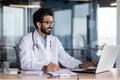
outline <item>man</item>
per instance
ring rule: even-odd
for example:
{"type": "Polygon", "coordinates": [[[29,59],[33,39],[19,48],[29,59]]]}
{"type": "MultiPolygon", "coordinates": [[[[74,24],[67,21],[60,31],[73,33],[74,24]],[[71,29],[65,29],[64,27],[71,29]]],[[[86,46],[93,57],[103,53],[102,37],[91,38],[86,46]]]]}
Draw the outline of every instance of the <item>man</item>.
{"type": "Polygon", "coordinates": [[[36,70],[49,71],[56,71],[60,69],[58,62],[59,62],[64,66],[68,68],[74,68],[78,67],[83,68],[87,68],[91,66],[95,66],[95,64],[91,62],[84,64],[83,65],[81,61],[75,59],[65,52],[65,51],[61,43],[58,38],[52,35],[51,36],[51,31],[54,24],[53,13],[52,9],[48,8],[39,8],[33,15],[33,22],[36,28],[37,29],[33,32],[26,34],[22,39],[19,45],[19,51],[20,56],[21,68],[27,70],[36,70]]]}

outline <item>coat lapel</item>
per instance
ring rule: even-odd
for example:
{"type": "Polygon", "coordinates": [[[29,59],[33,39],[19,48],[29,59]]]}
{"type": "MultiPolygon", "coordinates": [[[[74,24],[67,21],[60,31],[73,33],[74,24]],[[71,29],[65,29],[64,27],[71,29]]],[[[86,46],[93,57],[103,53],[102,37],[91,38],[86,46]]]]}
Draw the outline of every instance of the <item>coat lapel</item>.
{"type": "Polygon", "coordinates": [[[34,33],[34,40],[37,45],[38,45],[39,49],[41,49],[45,51],[45,49],[42,43],[39,39],[39,35],[36,30],[34,33]]]}
{"type": "Polygon", "coordinates": [[[46,41],[47,39],[46,44],[46,50],[49,51],[50,51],[51,45],[51,43],[50,36],[47,36],[46,41]]]}
{"type": "Polygon", "coordinates": [[[38,35],[37,31],[35,31],[34,36],[34,40],[37,45],[38,45],[40,52],[42,50],[44,54],[45,52],[46,57],[47,55],[48,60],[50,60],[50,40],[49,36],[47,36],[46,41],[46,50],[43,45],[44,44],[40,41],[39,37],[39,33],[38,35]]]}

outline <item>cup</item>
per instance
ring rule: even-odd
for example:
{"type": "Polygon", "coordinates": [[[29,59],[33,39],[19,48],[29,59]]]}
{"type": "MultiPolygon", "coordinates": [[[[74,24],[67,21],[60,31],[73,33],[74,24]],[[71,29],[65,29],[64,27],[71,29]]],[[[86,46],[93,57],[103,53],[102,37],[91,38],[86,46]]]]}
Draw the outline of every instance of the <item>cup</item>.
{"type": "Polygon", "coordinates": [[[9,62],[5,61],[6,62],[2,62],[1,67],[1,72],[7,74],[8,74],[10,70],[9,67],[9,62]]]}

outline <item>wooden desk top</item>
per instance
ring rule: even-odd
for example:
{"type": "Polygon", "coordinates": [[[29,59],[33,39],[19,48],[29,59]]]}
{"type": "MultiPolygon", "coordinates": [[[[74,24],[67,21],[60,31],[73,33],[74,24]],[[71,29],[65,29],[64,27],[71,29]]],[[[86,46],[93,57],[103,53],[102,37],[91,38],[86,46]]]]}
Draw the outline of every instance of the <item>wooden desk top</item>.
{"type": "Polygon", "coordinates": [[[113,69],[107,72],[96,74],[81,73],[77,73],[79,74],[76,76],[72,76],[68,78],[65,78],[53,77],[48,76],[50,75],[44,74],[41,76],[26,76],[19,74],[2,74],[1,72],[0,76],[0,80],[3,80],[1,79],[6,80],[120,80],[120,69],[113,69]]]}

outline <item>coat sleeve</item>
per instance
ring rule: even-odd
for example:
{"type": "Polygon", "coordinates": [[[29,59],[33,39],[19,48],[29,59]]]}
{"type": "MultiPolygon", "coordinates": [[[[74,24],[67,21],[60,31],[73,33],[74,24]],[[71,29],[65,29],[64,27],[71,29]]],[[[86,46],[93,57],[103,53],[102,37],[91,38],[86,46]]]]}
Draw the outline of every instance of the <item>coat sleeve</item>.
{"type": "Polygon", "coordinates": [[[68,68],[74,68],[78,66],[78,65],[82,63],[82,62],[72,57],[67,53],[65,51],[61,43],[58,39],[59,38],[56,38],[56,42],[57,46],[58,50],[57,48],[58,52],[58,58],[60,63],[64,66],[68,68]]]}
{"type": "Polygon", "coordinates": [[[41,60],[41,61],[37,59],[35,55],[33,54],[37,54],[33,52],[32,46],[33,44],[31,36],[30,35],[28,36],[23,37],[21,41],[20,40],[19,48],[19,52],[20,58],[21,68],[24,70],[41,70],[43,66],[49,64],[45,62],[47,61],[41,60]]]}

